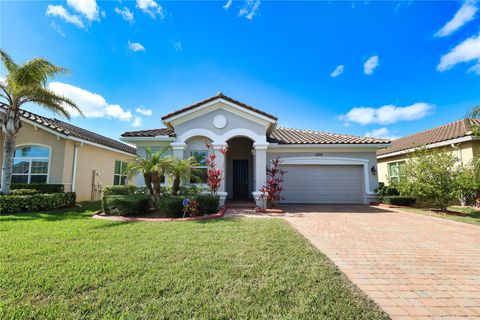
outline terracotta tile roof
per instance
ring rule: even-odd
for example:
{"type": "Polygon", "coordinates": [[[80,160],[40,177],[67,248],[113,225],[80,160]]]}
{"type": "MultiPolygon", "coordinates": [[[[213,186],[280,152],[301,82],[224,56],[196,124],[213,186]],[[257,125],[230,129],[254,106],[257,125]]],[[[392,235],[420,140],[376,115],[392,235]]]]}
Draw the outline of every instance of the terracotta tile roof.
{"type": "Polygon", "coordinates": [[[373,138],[339,134],[308,130],[277,127],[273,131],[268,138],[268,142],[282,144],[380,144],[389,143],[389,140],[373,138]]]}
{"type": "Polygon", "coordinates": [[[381,156],[396,152],[403,151],[413,148],[427,145],[449,140],[473,135],[472,128],[475,126],[480,126],[480,119],[464,118],[466,119],[459,120],[434,128],[408,136],[398,139],[393,141],[391,146],[387,148],[378,150],[377,152],[377,156],[381,156]]]}
{"type": "MultiPolygon", "coordinates": [[[[21,118],[27,119],[44,127],[55,131],[69,137],[73,137],[98,144],[132,154],[136,154],[136,149],[126,144],[120,142],[95,133],[62,121],[57,119],[47,118],[25,110],[20,110],[20,114],[21,118]]],[[[4,104],[0,104],[0,108],[4,110],[6,108],[4,104]]]]}
{"type": "Polygon", "coordinates": [[[153,129],[137,131],[124,132],[124,133],[120,135],[123,137],[146,137],[165,136],[174,137],[175,135],[174,130],[170,128],[160,128],[156,129],[153,129]]]}
{"type": "Polygon", "coordinates": [[[162,121],[163,120],[190,110],[195,108],[199,106],[210,102],[220,98],[225,100],[243,107],[251,111],[258,113],[271,119],[276,121],[277,117],[255,108],[245,104],[227,96],[220,92],[218,94],[214,96],[201,101],[173,112],[161,117],[162,121]]]}

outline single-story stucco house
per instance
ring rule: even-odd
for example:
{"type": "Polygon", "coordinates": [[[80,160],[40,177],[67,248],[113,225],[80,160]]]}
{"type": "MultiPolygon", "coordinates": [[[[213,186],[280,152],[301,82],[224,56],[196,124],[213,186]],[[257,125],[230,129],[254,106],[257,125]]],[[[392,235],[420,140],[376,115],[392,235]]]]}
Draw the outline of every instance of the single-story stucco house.
{"type": "MultiPolygon", "coordinates": [[[[99,200],[102,186],[117,184],[125,184],[127,178],[125,170],[127,163],[135,157],[136,152],[135,148],[120,142],[56,119],[44,117],[21,109],[20,114],[22,126],[16,137],[16,151],[15,149],[12,183],[40,183],[63,184],[66,191],[76,191],[78,201],[99,200]]],[[[3,157],[3,134],[0,132],[0,164],[3,157]]],[[[4,112],[5,106],[0,104],[0,112],[4,112]]]]}
{"type": "Polygon", "coordinates": [[[480,119],[466,118],[461,120],[456,121],[402,138],[393,141],[391,146],[377,151],[378,171],[379,181],[387,184],[391,181],[398,182],[402,174],[403,169],[411,153],[421,147],[437,150],[443,152],[449,152],[456,156],[459,162],[463,164],[468,164],[475,157],[480,157],[480,137],[475,135],[473,128],[480,125],[480,119]]]}
{"type": "MultiPolygon", "coordinates": [[[[266,182],[266,166],[271,159],[280,158],[283,168],[288,171],[284,177],[284,203],[367,203],[375,199],[374,189],[378,186],[377,172],[376,151],[390,145],[388,140],[305,130],[277,127],[277,117],[233,99],[221,93],[212,97],[168,114],[161,118],[165,127],[156,129],[127,132],[123,133],[121,140],[136,145],[138,155],[145,156],[147,146],[154,151],[170,146],[172,155],[182,158],[193,156],[198,159],[200,166],[196,167],[191,182],[205,186],[207,169],[205,162],[206,155],[211,152],[216,154],[218,167],[225,173],[219,193],[222,202],[226,199],[255,199],[258,205],[263,206],[259,191],[266,182]],[[225,158],[220,150],[228,148],[225,158]]],[[[144,185],[142,177],[137,177],[136,184],[144,185]]]]}

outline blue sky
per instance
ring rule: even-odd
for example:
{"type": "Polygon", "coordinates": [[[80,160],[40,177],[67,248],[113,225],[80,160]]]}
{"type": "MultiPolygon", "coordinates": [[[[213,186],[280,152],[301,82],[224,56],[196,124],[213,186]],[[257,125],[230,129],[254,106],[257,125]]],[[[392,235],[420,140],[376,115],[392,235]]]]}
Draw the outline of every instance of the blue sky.
{"type": "MultiPolygon", "coordinates": [[[[54,79],[51,88],[76,100],[86,114],[87,118],[73,117],[72,123],[117,139],[123,131],[162,127],[161,116],[176,109],[209,97],[220,91],[236,99],[278,116],[280,126],[362,135],[366,134],[383,137],[399,137],[464,117],[469,107],[480,102],[480,5],[472,1],[433,2],[319,1],[298,2],[250,0],[246,1],[164,2],[150,0],[122,1],[69,0],[65,1],[0,1],[0,47],[8,51],[18,63],[34,57],[44,57],[71,70],[71,75],[54,79]]],[[[51,116],[37,107],[29,105],[28,110],[51,116]]]]}

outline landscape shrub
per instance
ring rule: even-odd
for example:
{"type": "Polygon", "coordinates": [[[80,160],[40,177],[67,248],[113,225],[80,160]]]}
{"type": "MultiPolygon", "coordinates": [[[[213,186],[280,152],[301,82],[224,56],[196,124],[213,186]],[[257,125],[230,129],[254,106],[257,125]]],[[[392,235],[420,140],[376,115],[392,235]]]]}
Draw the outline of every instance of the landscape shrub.
{"type": "Polygon", "coordinates": [[[383,203],[391,205],[405,206],[409,206],[413,205],[416,201],[416,199],[411,197],[403,196],[384,196],[382,200],[383,203]]]}
{"type": "Polygon", "coordinates": [[[143,214],[147,214],[151,206],[151,197],[148,195],[107,195],[102,198],[103,211],[107,215],[114,215],[125,216],[143,214]]]}
{"type": "Polygon", "coordinates": [[[201,194],[193,197],[191,198],[199,203],[199,213],[202,214],[212,214],[218,212],[219,206],[219,196],[210,194],[201,194]]]}
{"type": "Polygon", "coordinates": [[[15,190],[11,190],[10,194],[13,195],[29,195],[38,194],[38,191],[34,189],[13,189],[15,190]]]}
{"type": "Polygon", "coordinates": [[[401,194],[400,193],[396,187],[397,186],[391,185],[386,185],[382,182],[380,182],[378,187],[374,190],[378,195],[379,196],[379,200],[382,201],[384,197],[391,196],[398,196],[401,194]]]}
{"type": "MultiPolygon", "coordinates": [[[[197,187],[194,185],[187,185],[185,186],[180,186],[179,189],[177,196],[186,197],[191,197],[199,194],[205,189],[197,187]]],[[[172,195],[172,188],[168,186],[162,186],[161,189],[160,196],[163,197],[168,197],[172,195]]]]}
{"type": "Polygon", "coordinates": [[[4,215],[17,213],[26,211],[45,210],[53,210],[65,207],[69,207],[74,205],[76,201],[76,194],[72,192],[68,192],[66,193],[49,193],[41,194],[19,195],[0,195],[0,214],[4,215]]]}
{"type": "Polygon", "coordinates": [[[137,188],[133,185],[111,185],[109,186],[105,186],[102,191],[103,196],[118,195],[131,195],[135,194],[137,188]]]}
{"type": "Polygon", "coordinates": [[[160,199],[159,203],[159,207],[158,209],[160,213],[166,217],[174,218],[178,218],[183,216],[183,211],[184,207],[183,204],[183,200],[186,198],[179,196],[165,196],[160,199]]]}
{"type": "Polygon", "coordinates": [[[43,184],[37,183],[39,184],[31,183],[33,184],[21,183],[15,183],[11,185],[11,190],[22,189],[32,189],[37,190],[37,192],[42,194],[59,193],[63,193],[64,191],[64,185],[62,184],[43,184]]]}

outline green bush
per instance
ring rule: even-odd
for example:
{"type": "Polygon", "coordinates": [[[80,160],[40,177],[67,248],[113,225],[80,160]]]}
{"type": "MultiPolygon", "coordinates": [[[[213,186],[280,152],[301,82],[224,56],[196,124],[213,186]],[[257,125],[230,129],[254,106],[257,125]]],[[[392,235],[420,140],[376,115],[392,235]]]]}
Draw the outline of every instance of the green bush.
{"type": "Polygon", "coordinates": [[[202,195],[197,195],[191,198],[199,203],[199,208],[200,214],[210,214],[218,212],[219,206],[219,196],[217,196],[210,194],[200,194],[202,195]]]}
{"type": "Polygon", "coordinates": [[[176,196],[165,196],[160,199],[159,206],[159,212],[166,217],[175,218],[182,217],[183,215],[183,203],[184,197],[176,196]]]}
{"type": "Polygon", "coordinates": [[[416,199],[411,197],[401,196],[385,196],[387,197],[383,197],[382,202],[386,204],[392,205],[405,206],[409,206],[413,205],[416,201],[416,199]]]}
{"type": "Polygon", "coordinates": [[[64,185],[62,184],[37,184],[15,183],[11,185],[11,190],[22,189],[32,189],[37,190],[38,193],[45,194],[56,193],[60,193],[64,192],[64,185]]]}
{"type": "Polygon", "coordinates": [[[103,210],[106,215],[114,215],[125,216],[143,214],[147,214],[151,206],[151,200],[150,196],[146,195],[107,195],[109,196],[104,196],[102,200],[103,210]]]}
{"type": "MultiPolygon", "coordinates": [[[[185,186],[180,186],[178,194],[178,196],[185,197],[192,197],[201,193],[204,189],[197,187],[194,185],[187,185],[185,186]]],[[[172,188],[169,186],[162,186],[161,189],[161,197],[166,197],[171,196],[172,188]]]]}
{"type": "Polygon", "coordinates": [[[71,192],[65,193],[57,193],[22,195],[0,195],[0,214],[4,215],[17,213],[25,211],[48,210],[53,210],[65,207],[69,207],[74,205],[76,201],[76,194],[71,192]]]}
{"type": "Polygon", "coordinates": [[[38,191],[34,189],[13,189],[15,190],[11,190],[11,195],[29,195],[38,194],[38,191]]]}
{"type": "Polygon", "coordinates": [[[137,188],[135,186],[131,185],[111,185],[109,186],[105,186],[102,190],[102,196],[119,195],[134,195],[137,188]]]}
{"type": "Polygon", "coordinates": [[[382,201],[384,197],[391,196],[398,196],[401,194],[400,193],[396,187],[392,185],[386,185],[382,182],[380,182],[378,187],[374,190],[378,195],[379,196],[379,200],[382,201]]]}

